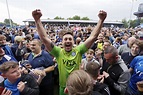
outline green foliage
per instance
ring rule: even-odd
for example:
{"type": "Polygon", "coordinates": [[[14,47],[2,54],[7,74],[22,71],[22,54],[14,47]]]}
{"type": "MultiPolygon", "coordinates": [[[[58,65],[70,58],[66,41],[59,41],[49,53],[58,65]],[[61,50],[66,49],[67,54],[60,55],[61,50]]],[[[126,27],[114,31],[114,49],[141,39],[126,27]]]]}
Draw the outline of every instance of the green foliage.
{"type": "MultiPolygon", "coordinates": [[[[67,18],[67,20],[91,20],[87,17],[83,17],[81,18],[80,16],[76,15],[75,16],[67,18]]],[[[57,19],[58,21],[58,19],[63,20],[65,19],[59,16],[57,16],[53,19],[57,19]]]]}
{"type": "MultiPolygon", "coordinates": [[[[9,19],[5,19],[4,22],[6,25],[10,25],[10,23],[9,19]]],[[[13,23],[13,22],[10,18],[12,25],[13,23]]]]}
{"type": "Polygon", "coordinates": [[[91,20],[87,17],[82,17],[81,20],[91,20]]]}
{"type": "Polygon", "coordinates": [[[69,20],[73,20],[73,18],[69,17],[70,18],[66,18],[69,20]]]}
{"type": "Polygon", "coordinates": [[[80,16],[76,15],[74,17],[73,15],[73,20],[80,20],[80,16]]]}
{"type": "Polygon", "coordinates": [[[130,27],[134,28],[135,27],[137,26],[137,20],[130,20],[130,27]]]}
{"type": "Polygon", "coordinates": [[[141,19],[140,23],[143,23],[143,19],[141,19]]]}
{"type": "MultiPolygon", "coordinates": [[[[5,25],[10,25],[10,23],[9,19],[5,19],[4,22],[5,25]]],[[[11,21],[12,26],[15,26],[19,24],[13,22],[12,19],[10,19],[11,21]]]]}
{"type": "Polygon", "coordinates": [[[81,20],[80,17],[81,16],[76,15],[75,16],[67,18],[69,20],[81,20]]]}
{"type": "MultiPolygon", "coordinates": [[[[139,23],[138,19],[126,21],[128,20],[124,19],[122,21],[123,25],[125,28],[132,27],[132,28],[136,27],[139,23]]],[[[143,23],[143,19],[142,20],[141,18],[140,23],[143,23]]]]}
{"type": "Polygon", "coordinates": [[[70,18],[66,18],[69,20],[73,20],[73,18],[69,17],[70,18]]]}
{"type": "Polygon", "coordinates": [[[125,19],[123,19],[122,22],[124,27],[127,28],[128,26],[128,21],[125,19]]]}
{"type": "Polygon", "coordinates": [[[53,19],[59,19],[64,20],[64,18],[57,16],[53,19]]]}
{"type": "Polygon", "coordinates": [[[76,15],[75,16],[67,18],[69,20],[91,20],[87,17],[83,17],[81,18],[80,16],[76,15]]]}
{"type": "Polygon", "coordinates": [[[2,22],[0,22],[0,24],[5,24],[2,22]]]}

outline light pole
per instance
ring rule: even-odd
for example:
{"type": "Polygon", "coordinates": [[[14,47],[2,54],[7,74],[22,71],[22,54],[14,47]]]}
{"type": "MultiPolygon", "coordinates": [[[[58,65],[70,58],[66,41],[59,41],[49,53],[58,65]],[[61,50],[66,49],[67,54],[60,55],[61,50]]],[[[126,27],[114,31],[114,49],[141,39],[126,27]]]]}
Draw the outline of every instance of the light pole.
{"type": "Polygon", "coordinates": [[[10,27],[12,27],[12,24],[10,16],[9,8],[7,0],[6,1],[6,2],[8,14],[9,19],[10,27]]]}
{"type": "Polygon", "coordinates": [[[128,29],[131,25],[131,20],[133,8],[134,2],[134,0],[132,0],[131,10],[130,13],[129,24],[128,29]]]}

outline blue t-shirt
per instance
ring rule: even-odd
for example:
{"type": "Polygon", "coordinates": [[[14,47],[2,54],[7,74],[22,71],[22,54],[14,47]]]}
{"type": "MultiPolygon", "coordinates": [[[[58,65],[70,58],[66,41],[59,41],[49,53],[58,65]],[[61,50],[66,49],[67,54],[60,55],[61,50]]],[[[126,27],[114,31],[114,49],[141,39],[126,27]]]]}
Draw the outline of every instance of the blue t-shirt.
{"type": "Polygon", "coordinates": [[[14,83],[13,84],[8,81],[8,79],[5,80],[4,83],[5,88],[10,90],[11,92],[12,90],[12,95],[20,95],[20,93],[18,89],[17,88],[18,83],[20,82],[20,78],[14,83]]]}
{"type": "Polygon", "coordinates": [[[41,54],[40,54],[37,56],[35,58],[33,53],[30,53],[29,57],[28,55],[28,60],[32,66],[32,68],[35,68],[33,69],[37,68],[42,67],[46,68],[52,65],[53,65],[53,61],[51,55],[47,52],[43,50],[42,50],[41,54]]]}
{"type": "MultiPolygon", "coordinates": [[[[35,58],[33,53],[30,53],[29,57],[28,55],[28,60],[31,65],[33,69],[38,68],[42,68],[40,67],[45,68],[46,68],[53,65],[53,60],[50,54],[47,52],[43,50],[42,50],[41,54],[40,54],[37,56],[35,58]]],[[[51,84],[52,80],[52,72],[48,72],[50,73],[46,73],[46,75],[42,81],[40,85],[46,85],[51,84]]]]}
{"type": "Polygon", "coordinates": [[[138,56],[134,58],[131,63],[130,66],[133,70],[133,73],[130,79],[129,84],[130,87],[132,91],[135,95],[137,94],[137,88],[136,83],[139,81],[143,80],[143,56],[138,56]]]}

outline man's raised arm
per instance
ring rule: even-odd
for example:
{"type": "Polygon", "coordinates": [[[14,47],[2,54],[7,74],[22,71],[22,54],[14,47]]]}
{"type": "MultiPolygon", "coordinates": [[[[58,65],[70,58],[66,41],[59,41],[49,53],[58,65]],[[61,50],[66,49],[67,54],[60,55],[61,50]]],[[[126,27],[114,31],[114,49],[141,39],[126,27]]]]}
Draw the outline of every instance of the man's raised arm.
{"type": "Polygon", "coordinates": [[[89,48],[91,47],[91,46],[97,38],[99,34],[102,27],[104,21],[107,15],[108,14],[104,11],[103,10],[99,11],[99,15],[98,13],[99,20],[96,26],[92,32],[91,33],[89,37],[84,43],[88,49],[89,48]]]}
{"type": "Polygon", "coordinates": [[[32,14],[33,18],[34,18],[37,29],[39,35],[41,40],[44,44],[45,45],[47,50],[50,52],[54,46],[51,40],[49,39],[47,33],[46,35],[46,31],[43,26],[40,19],[42,15],[41,11],[38,9],[37,9],[33,11],[32,14]]]}

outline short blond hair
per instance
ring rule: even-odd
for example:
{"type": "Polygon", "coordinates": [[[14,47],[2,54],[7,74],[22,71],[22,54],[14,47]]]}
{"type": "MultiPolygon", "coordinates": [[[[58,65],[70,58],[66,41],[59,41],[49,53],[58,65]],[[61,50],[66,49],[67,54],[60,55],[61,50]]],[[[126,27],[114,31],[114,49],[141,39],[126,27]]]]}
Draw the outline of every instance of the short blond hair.
{"type": "Polygon", "coordinates": [[[69,76],[66,83],[66,87],[68,90],[69,95],[91,95],[93,88],[93,84],[92,79],[88,73],[83,70],[76,70],[72,72],[69,76]]]}

